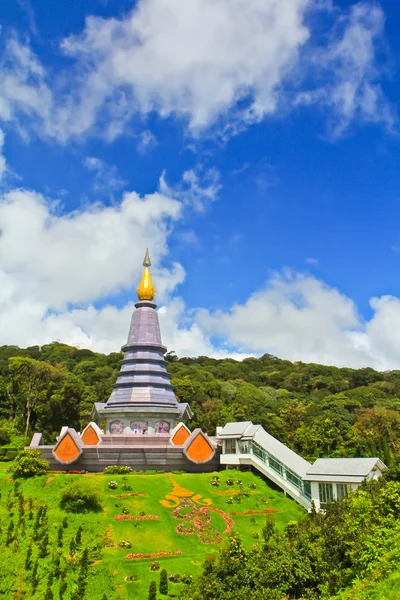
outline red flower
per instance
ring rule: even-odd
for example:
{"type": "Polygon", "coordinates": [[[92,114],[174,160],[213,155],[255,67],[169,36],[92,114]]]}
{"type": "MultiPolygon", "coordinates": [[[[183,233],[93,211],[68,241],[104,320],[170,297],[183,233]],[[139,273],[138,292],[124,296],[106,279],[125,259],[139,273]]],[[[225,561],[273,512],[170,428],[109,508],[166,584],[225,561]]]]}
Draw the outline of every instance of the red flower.
{"type": "Polygon", "coordinates": [[[156,515],[135,516],[127,515],[116,515],[114,520],[134,520],[138,521],[147,520],[158,520],[160,516],[156,515]]]}
{"type": "Polygon", "coordinates": [[[183,553],[180,551],[168,552],[162,551],[146,554],[143,553],[131,554],[126,555],[126,558],[132,560],[138,559],[149,558],[163,557],[170,556],[180,555],[183,553]]]}

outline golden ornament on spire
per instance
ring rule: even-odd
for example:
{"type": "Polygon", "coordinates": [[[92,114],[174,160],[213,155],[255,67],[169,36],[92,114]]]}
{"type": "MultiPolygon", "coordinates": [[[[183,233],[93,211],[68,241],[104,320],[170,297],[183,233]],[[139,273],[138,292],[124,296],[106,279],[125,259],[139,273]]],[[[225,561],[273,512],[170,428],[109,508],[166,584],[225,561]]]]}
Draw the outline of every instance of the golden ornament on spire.
{"type": "Polygon", "coordinates": [[[150,274],[149,268],[151,265],[148,248],[143,262],[144,271],[139,285],[137,289],[137,294],[140,301],[147,300],[152,301],[156,293],[156,290],[153,285],[150,274]]]}

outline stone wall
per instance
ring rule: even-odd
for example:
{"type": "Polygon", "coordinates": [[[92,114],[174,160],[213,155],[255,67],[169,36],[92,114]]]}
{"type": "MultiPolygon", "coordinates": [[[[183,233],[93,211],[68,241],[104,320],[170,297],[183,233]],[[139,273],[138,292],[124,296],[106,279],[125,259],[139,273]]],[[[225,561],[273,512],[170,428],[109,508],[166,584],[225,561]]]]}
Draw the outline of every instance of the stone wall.
{"type": "Polygon", "coordinates": [[[138,444],[124,444],[124,440],[117,440],[122,443],[104,442],[100,446],[83,447],[81,456],[75,461],[68,465],[64,465],[54,458],[51,446],[36,446],[50,465],[50,470],[84,470],[90,472],[102,472],[105,467],[113,465],[127,465],[134,471],[145,470],[163,470],[167,471],[182,470],[193,473],[220,471],[220,449],[218,448],[214,456],[209,462],[202,464],[196,464],[187,459],[183,451],[183,447],[176,447],[162,440],[152,444],[147,443],[145,447],[138,444]]]}

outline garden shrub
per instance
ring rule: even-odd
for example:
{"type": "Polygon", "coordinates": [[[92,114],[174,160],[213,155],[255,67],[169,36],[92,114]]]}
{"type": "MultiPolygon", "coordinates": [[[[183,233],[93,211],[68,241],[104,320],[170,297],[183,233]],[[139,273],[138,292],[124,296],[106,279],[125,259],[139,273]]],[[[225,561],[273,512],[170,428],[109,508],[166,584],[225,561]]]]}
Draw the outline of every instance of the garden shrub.
{"type": "Polygon", "coordinates": [[[157,600],[157,588],[156,581],[152,580],[154,581],[151,581],[149,588],[148,600],[157,600]]]}
{"type": "Polygon", "coordinates": [[[7,449],[5,457],[7,461],[15,460],[19,453],[19,450],[16,448],[9,448],[11,447],[7,448],[7,449]]]}
{"type": "Polygon", "coordinates": [[[38,450],[28,449],[29,450],[24,450],[17,455],[11,467],[11,470],[15,478],[22,477],[31,477],[37,475],[42,475],[46,473],[49,466],[49,463],[41,458],[41,454],[38,450]]]}
{"type": "Polygon", "coordinates": [[[132,470],[129,466],[125,466],[113,465],[105,468],[103,472],[106,474],[128,474],[132,472],[132,470]]]}
{"type": "Polygon", "coordinates": [[[166,569],[163,569],[160,574],[160,581],[159,590],[162,595],[168,595],[168,578],[166,569]]]}
{"type": "Polygon", "coordinates": [[[2,446],[10,443],[11,439],[11,437],[9,431],[7,427],[0,427],[0,446],[2,446]]]}
{"type": "Polygon", "coordinates": [[[101,495],[92,482],[79,478],[79,479],[69,482],[64,488],[61,493],[60,503],[61,507],[68,511],[73,513],[80,512],[98,511],[102,509],[101,495]]]}

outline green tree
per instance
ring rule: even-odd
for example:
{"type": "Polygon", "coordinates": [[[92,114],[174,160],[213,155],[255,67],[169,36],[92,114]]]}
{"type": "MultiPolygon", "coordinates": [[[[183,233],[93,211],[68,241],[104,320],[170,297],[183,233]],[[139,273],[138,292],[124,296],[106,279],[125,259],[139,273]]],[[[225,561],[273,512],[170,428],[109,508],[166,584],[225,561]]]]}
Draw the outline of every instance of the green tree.
{"type": "Polygon", "coordinates": [[[30,425],[31,417],[32,413],[36,408],[39,402],[47,395],[52,372],[51,367],[45,363],[30,358],[17,356],[9,359],[9,369],[13,384],[19,398],[23,399],[25,406],[25,425],[24,436],[27,437],[30,425]]]}
{"type": "Polygon", "coordinates": [[[150,583],[149,587],[148,600],[157,600],[157,588],[156,581],[154,580],[150,583]]]}
{"type": "Polygon", "coordinates": [[[160,573],[160,579],[159,590],[162,595],[168,595],[168,578],[166,569],[162,569],[160,573]]]}

